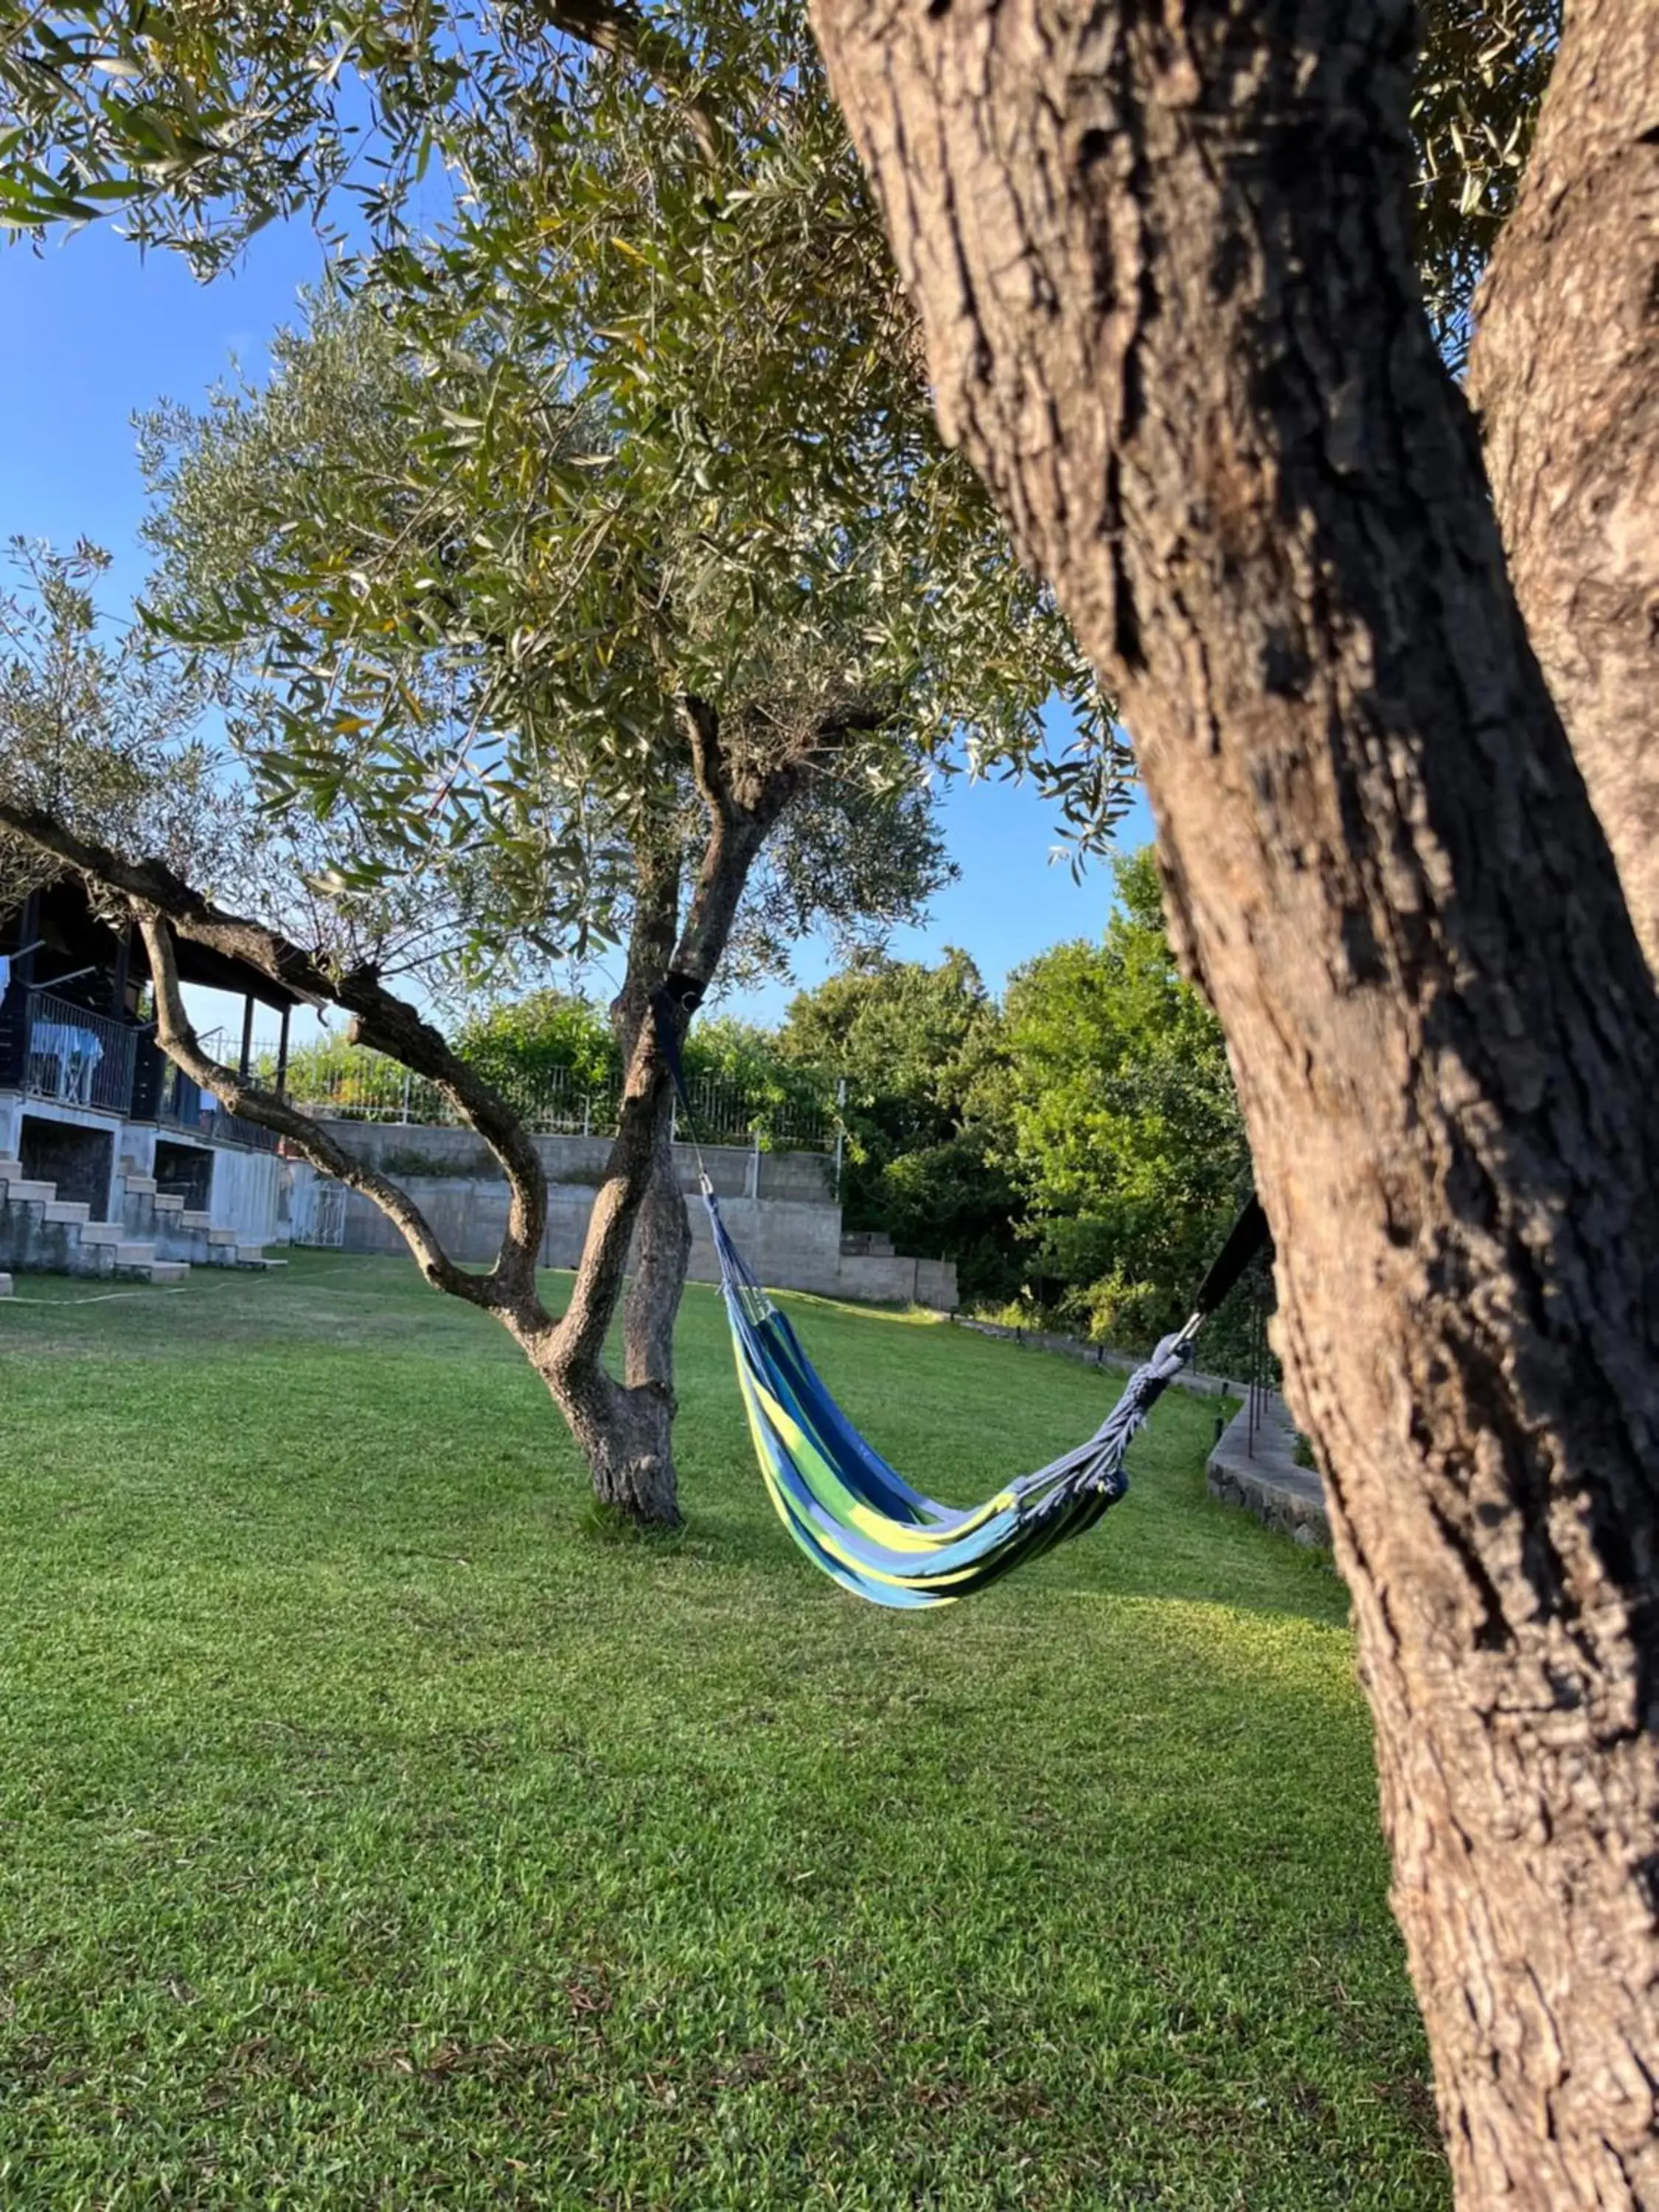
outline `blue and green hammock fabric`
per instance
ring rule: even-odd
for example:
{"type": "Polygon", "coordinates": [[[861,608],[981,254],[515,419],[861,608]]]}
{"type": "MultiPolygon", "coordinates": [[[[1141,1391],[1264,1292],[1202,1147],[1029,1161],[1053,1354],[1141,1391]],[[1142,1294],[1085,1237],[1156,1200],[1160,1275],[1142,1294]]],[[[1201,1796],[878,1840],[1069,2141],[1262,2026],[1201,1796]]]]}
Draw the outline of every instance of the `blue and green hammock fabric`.
{"type": "MultiPolygon", "coordinates": [[[[1252,1198],[1204,1283],[1192,1318],[1133,1373],[1105,1421],[1086,1442],[1036,1472],[1022,1474],[979,1505],[954,1509],[917,1492],[872,1449],[840,1408],[811,1363],[792,1325],[756,1279],[724,1224],[707,1170],[701,1178],[734,1345],[738,1380],[763,1477],[779,1516],[802,1552],[830,1577],[858,1596],[892,1608],[927,1608],[969,1595],[1059,1543],[1091,1528],[1128,1488],[1124,1454],[1156,1401],[1190,1358],[1194,1337],[1266,1237],[1266,1222],[1252,1198]]],[[[672,1022],[659,1018],[667,1059],[695,1140],[672,1022]]]]}

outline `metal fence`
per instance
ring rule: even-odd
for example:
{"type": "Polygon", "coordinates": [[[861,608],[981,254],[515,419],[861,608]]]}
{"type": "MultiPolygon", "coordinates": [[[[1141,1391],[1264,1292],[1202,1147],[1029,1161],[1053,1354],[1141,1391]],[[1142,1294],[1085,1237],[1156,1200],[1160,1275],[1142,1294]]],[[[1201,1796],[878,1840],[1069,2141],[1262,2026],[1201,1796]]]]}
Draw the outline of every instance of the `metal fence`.
{"type": "Polygon", "coordinates": [[[1264,1431],[1276,1374],[1268,1344],[1267,1322],[1273,1302],[1272,1281],[1259,1262],[1247,1279],[1246,1289],[1249,1300],[1250,1358],[1247,1405],[1247,1455],[1254,1459],[1258,1438],[1264,1431]]]}
{"type": "Polygon", "coordinates": [[[128,1112],[131,1096],[135,1031],[128,1024],[74,1004],[38,987],[28,991],[24,1057],[24,1090],[34,1096],[120,1114],[128,1112]]]}
{"type": "MultiPolygon", "coordinates": [[[[277,1133],[234,1115],[211,1092],[202,1090],[170,1060],[164,1063],[154,1114],[159,1125],[206,1141],[234,1145],[250,1151],[277,1151],[280,1142],[277,1133]]],[[[222,1030],[215,1030],[200,1040],[204,1053],[226,1065],[235,1057],[222,1030]]]]}
{"type": "MultiPolygon", "coordinates": [[[[462,1126],[465,1119],[440,1087],[391,1060],[361,1047],[297,1052],[289,1062],[285,1089],[290,1102],[313,1115],[403,1125],[462,1126]]],[[[769,1149],[830,1150],[836,1142],[836,1116],[830,1106],[768,1096],[719,1077],[693,1076],[687,1084],[698,1134],[706,1143],[760,1145],[769,1149]]],[[[610,1136],[616,1131],[621,1094],[620,1082],[585,1083],[570,1069],[553,1069],[534,1078],[489,1079],[526,1128],[535,1133],[610,1136]]],[[[264,1043],[256,1048],[252,1065],[262,1080],[275,1080],[276,1046],[264,1043]]]]}

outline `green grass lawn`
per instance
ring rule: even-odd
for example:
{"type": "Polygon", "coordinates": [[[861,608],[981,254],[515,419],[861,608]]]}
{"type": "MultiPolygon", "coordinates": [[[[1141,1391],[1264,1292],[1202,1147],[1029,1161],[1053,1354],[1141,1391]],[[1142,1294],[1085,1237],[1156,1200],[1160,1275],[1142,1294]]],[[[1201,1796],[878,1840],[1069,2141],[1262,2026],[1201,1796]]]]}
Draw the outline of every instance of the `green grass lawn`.
{"type": "MultiPolygon", "coordinates": [[[[1449,2202],[1418,2027],[1393,1924],[1343,1589],[1328,1565],[1206,1500],[1201,1472],[1214,1407],[1172,1392],[1131,1455],[1133,1489],[1097,1531],[967,1605],[906,1618],[864,1607],[815,1575],[775,1522],[751,1462],[715,1297],[694,1289],[683,1321],[682,1540],[619,1542],[588,1523],[582,1474],[542,1387],[489,1322],[427,1291],[405,1264],[300,1254],[286,1273],[83,1304],[94,1285],[23,1279],[0,1324],[0,2207],[13,2208],[1437,2208],[1449,2202]]],[[[966,1500],[1075,1441],[1101,1419],[1110,1383],[1080,1368],[969,1334],[801,1299],[790,1304],[829,1380],[878,1444],[923,1486],[966,1500]]]]}

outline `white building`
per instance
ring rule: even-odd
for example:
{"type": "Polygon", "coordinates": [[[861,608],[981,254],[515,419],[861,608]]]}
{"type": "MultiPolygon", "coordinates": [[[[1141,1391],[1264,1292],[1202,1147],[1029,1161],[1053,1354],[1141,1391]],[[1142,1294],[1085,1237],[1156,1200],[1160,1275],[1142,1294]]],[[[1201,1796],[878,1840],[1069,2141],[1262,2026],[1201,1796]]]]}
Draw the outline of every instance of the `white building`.
{"type": "MultiPolygon", "coordinates": [[[[189,1265],[264,1265],[260,1247],[277,1235],[281,1170],[274,1134],[233,1115],[185,1078],[155,1045],[153,1024],[139,1018],[148,973],[141,937],[99,919],[77,881],[66,878],[32,896],[0,922],[0,1272],[52,1271],[175,1280],[189,1265]]],[[[243,998],[242,1065],[250,1050],[256,1003],[281,1014],[284,1058],[292,996],[246,964],[180,941],[180,979],[243,998]]]]}

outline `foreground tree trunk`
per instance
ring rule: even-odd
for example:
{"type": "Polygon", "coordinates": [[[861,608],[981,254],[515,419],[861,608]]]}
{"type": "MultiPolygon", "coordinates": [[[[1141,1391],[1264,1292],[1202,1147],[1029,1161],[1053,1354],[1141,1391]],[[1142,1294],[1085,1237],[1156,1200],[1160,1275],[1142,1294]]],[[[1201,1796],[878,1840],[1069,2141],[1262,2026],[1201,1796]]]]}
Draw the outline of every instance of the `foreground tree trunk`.
{"type": "Polygon", "coordinates": [[[1487,460],[1516,595],[1609,843],[1651,969],[1659,974],[1659,8],[1613,0],[1572,0],[1522,187],[1479,295],[1468,386],[1481,415],[1487,460]]]}
{"type": "Polygon", "coordinates": [[[978,465],[1124,707],[1156,812],[1171,920],[1224,1024],[1278,1257],[1279,1344],[1296,1413],[1318,1444],[1375,1718],[1383,1813],[1460,2204],[1517,2212],[1659,2205],[1655,1688],[1659,1627],[1659,1012],[1610,859],[1513,604],[1470,416],[1437,357],[1419,299],[1409,240],[1409,14],[1402,0],[1352,0],[1346,8],[1043,0],[814,0],[814,22],[925,323],[941,422],[978,465]]]}

